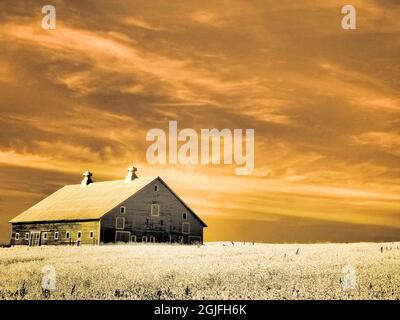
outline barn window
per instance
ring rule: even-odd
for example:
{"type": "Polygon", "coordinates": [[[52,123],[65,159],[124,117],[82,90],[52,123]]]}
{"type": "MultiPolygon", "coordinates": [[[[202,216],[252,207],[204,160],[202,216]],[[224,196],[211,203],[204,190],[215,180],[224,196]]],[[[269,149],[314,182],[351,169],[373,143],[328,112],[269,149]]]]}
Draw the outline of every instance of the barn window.
{"type": "Polygon", "coordinates": [[[142,236],[142,242],[147,243],[147,236],[142,236]]]}
{"type": "Polygon", "coordinates": [[[54,237],[55,240],[58,240],[59,238],[59,232],[55,232],[54,237]]]}
{"type": "Polygon", "coordinates": [[[157,193],[158,189],[158,185],[154,185],[154,191],[156,191],[157,193]]]}
{"type": "Polygon", "coordinates": [[[30,236],[29,232],[28,232],[26,233],[25,234],[25,239],[28,240],[29,240],[30,236]]]}
{"type": "Polygon", "coordinates": [[[15,233],[15,240],[19,240],[19,233],[15,233]]]}
{"type": "Polygon", "coordinates": [[[92,239],[94,238],[94,233],[95,232],[91,231],[89,233],[89,238],[92,239]]]}
{"type": "Polygon", "coordinates": [[[66,233],[66,239],[70,239],[70,233],[68,230],[66,233]]]}
{"type": "Polygon", "coordinates": [[[43,239],[47,240],[47,232],[44,232],[43,235],[43,239]]]}
{"type": "Polygon", "coordinates": [[[160,207],[159,204],[152,204],[151,207],[151,215],[154,216],[159,216],[160,211],[160,207]]]}
{"type": "Polygon", "coordinates": [[[182,215],[183,220],[186,220],[187,218],[187,214],[185,211],[182,215]]]}
{"type": "Polygon", "coordinates": [[[124,229],[125,225],[125,218],[121,217],[117,217],[116,220],[116,229],[124,229]]]}
{"type": "Polygon", "coordinates": [[[184,240],[183,236],[179,236],[178,240],[179,238],[179,243],[183,243],[184,241],[184,240]]]}
{"type": "Polygon", "coordinates": [[[163,220],[160,220],[160,224],[163,225],[163,220]]]}
{"type": "Polygon", "coordinates": [[[125,206],[121,206],[120,208],[120,212],[121,214],[125,214],[126,210],[126,207],[125,206]]]}
{"type": "Polygon", "coordinates": [[[77,233],[77,238],[80,239],[81,239],[82,233],[83,232],[79,231],[77,233]]]}
{"type": "Polygon", "coordinates": [[[151,243],[155,243],[155,237],[154,236],[150,236],[150,241],[151,243]]]}
{"type": "Polygon", "coordinates": [[[190,232],[190,224],[188,222],[184,222],[182,225],[182,233],[185,234],[189,234],[190,232]]]}

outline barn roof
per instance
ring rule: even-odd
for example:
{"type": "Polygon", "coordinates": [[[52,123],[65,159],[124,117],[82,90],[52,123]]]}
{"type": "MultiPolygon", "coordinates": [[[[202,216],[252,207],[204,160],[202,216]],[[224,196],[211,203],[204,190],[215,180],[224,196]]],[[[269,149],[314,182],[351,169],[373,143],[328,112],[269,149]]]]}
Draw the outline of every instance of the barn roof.
{"type": "Polygon", "coordinates": [[[191,212],[192,212],[205,227],[207,225],[169,188],[163,180],[158,177],[141,177],[128,182],[123,180],[100,182],[92,183],[83,187],[79,184],[75,185],[68,185],[63,187],[25,211],[10,221],[11,223],[49,221],[60,221],[83,220],[99,219],[108,212],[158,178],[191,212]]]}
{"type": "Polygon", "coordinates": [[[73,185],[68,185],[63,187],[44,199],[22,213],[10,221],[11,223],[24,222],[49,221],[72,220],[83,220],[98,219],[122,202],[139,191],[144,187],[156,179],[158,177],[145,177],[138,178],[133,181],[127,182],[121,180],[92,183],[83,187],[79,184],[73,185]]]}

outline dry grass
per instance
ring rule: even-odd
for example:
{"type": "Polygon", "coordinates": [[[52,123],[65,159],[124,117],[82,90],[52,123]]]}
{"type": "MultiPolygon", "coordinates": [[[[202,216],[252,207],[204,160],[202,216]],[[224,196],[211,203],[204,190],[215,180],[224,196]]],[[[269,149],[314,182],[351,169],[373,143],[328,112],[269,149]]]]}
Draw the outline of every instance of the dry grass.
{"type": "Polygon", "coordinates": [[[132,245],[89,247],[39,247],[35,248],[19,247],[0,249],[0,299],[212,299],[400,299],[400,243],[379,244],[371,243],[349,244],[277,245],[257,244],[253,245],[238,243],[233,244],[211,243],[204,246],[156,245],[132,245]],[[41,288],[42,268],[47,265],[53,265],[57,273],[56,289],[45,296],[41,288]],[[357,271],[357,287],[351,290],[343,290],[341,285],[342,269],[343,265],[353,265],[357,271]]]}

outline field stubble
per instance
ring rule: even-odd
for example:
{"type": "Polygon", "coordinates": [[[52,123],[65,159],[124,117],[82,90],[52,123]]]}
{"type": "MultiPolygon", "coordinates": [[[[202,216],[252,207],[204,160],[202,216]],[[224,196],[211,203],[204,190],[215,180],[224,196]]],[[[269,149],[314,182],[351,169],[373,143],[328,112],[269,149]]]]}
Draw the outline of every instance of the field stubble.
{"type": "Polygon", "coordinates": [[[202,246],[165,245],[161,244],[65,247],[17,247],[0,249],[0,299],[400,299],[400,243],[312,244],[274,244],[208,243],[202,246]],[[53,266],[56,272],[56,289],[44,292],[41,285],[43,275],[42,269],[46,266],[53,266]],[[356,284],[354,288],[342,289],[343,277],[342,268],[347,265],[355,269],[356,284]]]}

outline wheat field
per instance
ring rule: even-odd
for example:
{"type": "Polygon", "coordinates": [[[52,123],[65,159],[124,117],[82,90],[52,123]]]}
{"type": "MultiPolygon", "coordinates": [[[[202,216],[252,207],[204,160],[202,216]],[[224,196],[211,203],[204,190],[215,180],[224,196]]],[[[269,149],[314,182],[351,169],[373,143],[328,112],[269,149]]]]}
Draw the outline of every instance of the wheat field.
{"type": "Polygon", "coordinates": [[[0,299],[400,299],[400,242],[390,243],[323,244],[277,244],[207,243],[201,246],[194,246],[155,244],[145,244],[68,247],[16,247],[0,249],[0,299]],[[349,288],[343,287],[343,266],[351,266],[355,271],[355,286],[349,288]],[[55,270],[55,289],[42,289],[44,270],[49,267],[55,270]]]}

